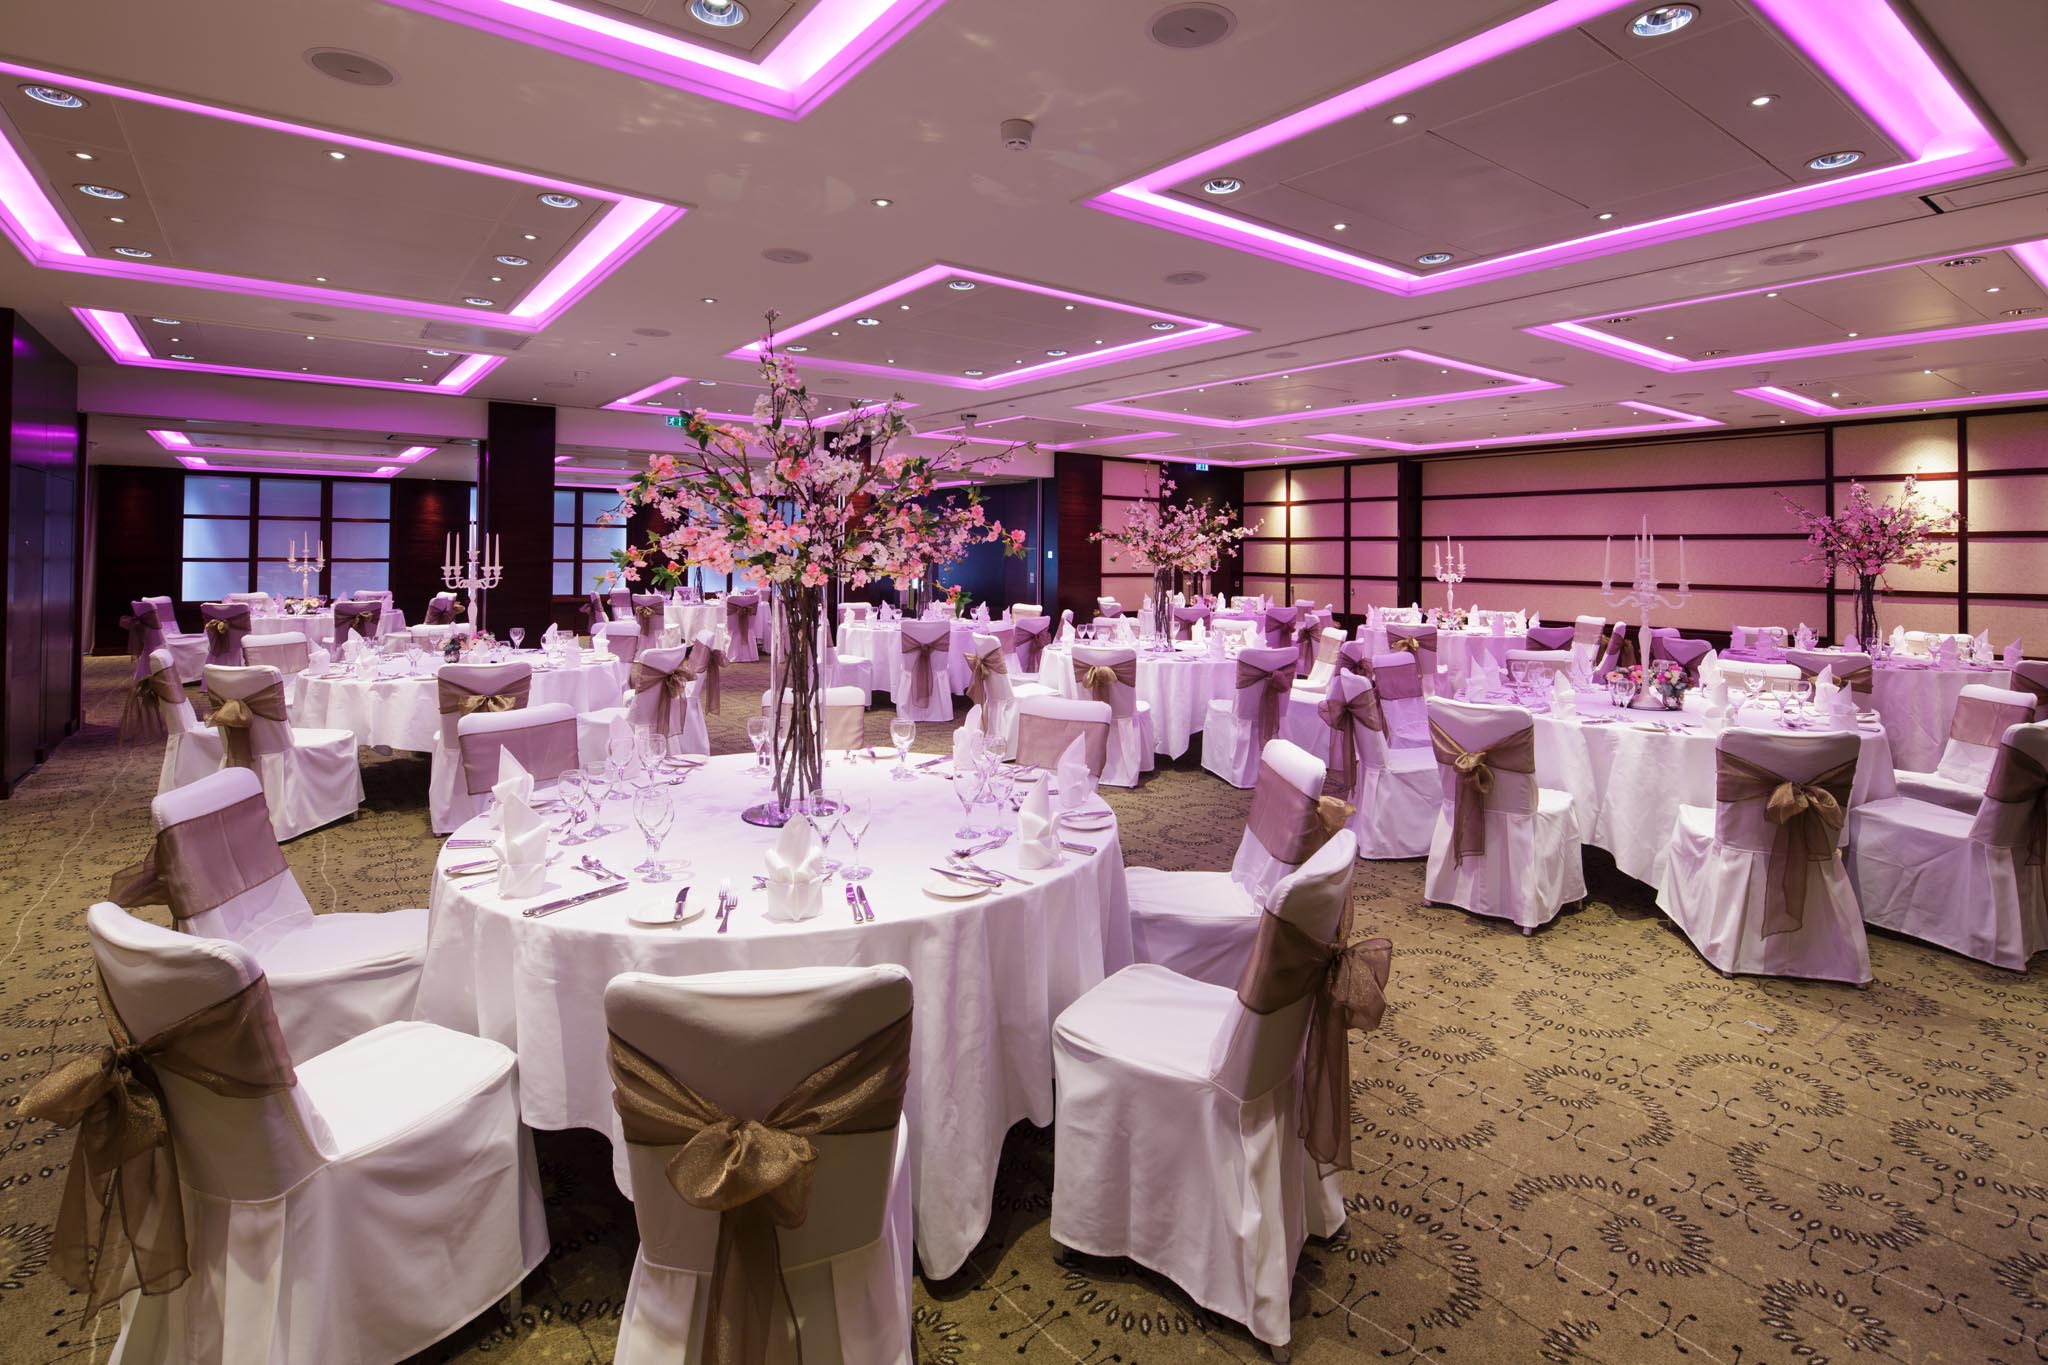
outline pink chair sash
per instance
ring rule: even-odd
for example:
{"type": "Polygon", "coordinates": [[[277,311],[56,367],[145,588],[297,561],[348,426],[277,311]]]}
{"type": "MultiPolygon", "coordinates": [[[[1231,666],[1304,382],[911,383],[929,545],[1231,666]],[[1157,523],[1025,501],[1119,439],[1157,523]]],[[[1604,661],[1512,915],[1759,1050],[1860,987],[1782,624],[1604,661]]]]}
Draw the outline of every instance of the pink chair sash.
{"type": "Polygon", "coordinates": [[[459,735],[467,792],[473,796],[489,792],[498,780],[502,752],[509,749],[539,784],[551,782],[562,773],[580,767],[574,719],[543,724],[459,735]]]}
{"type": "Polygon", "coordinates": [[[2009,726],[2030,722],[2033,711],[2033,707],[1996,701],[1990,698],[1965,696],[1958,699],[1948,736],[1951,741],[1982,747],[1992,747],[2000,745],[2009,726]]]}
{"type": "Polygon", "coordinates": [[[111,880],[108,899],[124,908],[163,903],[179,923],[217,908],[289,871],[271,828],[265,797],[258,793],[159,831],[148,854],[139,862],[117,872],[111,880]]]}
{"type": "Polygon", "coordinates": [[[1016,650],[1020,673],[1035,674],[1040,671],[1042,654],[1049,640],[1052,624],[1048,617],[1020,618],[1015,625],[1016,650]]]}
{"type": "Polygon", "coordinates": [[[1355,809],[1348,802],[1330,795],[1312,797],[1302,792],[1262,759],[1246,825],[1260,845],[1277,861],[1297,868],[1347,824],[1355,809]]]}
{"type": "Polygon", "coordinates": [[[1087,663],[1076,657],[1072,662],[1072,670],[1076,684],[1087,691],[1094,700],[1113,705],[1114,690],[1118,684],[1135,689],[1137,682],[1137,665],[1135,657],[1115,664],[1087,663]]]}

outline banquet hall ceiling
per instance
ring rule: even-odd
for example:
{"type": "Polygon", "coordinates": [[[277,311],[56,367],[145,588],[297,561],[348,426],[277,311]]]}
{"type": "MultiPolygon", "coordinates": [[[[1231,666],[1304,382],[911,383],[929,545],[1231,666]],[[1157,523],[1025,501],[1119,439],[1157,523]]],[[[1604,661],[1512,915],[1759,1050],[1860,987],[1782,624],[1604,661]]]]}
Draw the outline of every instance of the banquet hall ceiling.
{"type": "MultiPolygon", "coordinates": [[[[1697,0],[1695,22],[1665,37],[1628,34],[1643,6],[1591,0],[1237,1],[1227,35],[1206,47],[1172,48],[1151,35],[1165,0],[1110,0],[1085,8],[966,0],[869,6],[888,22],[848,37],[850,58],[793,48],[798,26],[848,6],[750,6],[775,32],[737,36],[789,97],[771,101],[517,29],[487,0],[224,0],[174,7],[36,6],[0,34],[0,59],[19,71],[0,83],[0,194],[14,246],[0,246],[0,295],[84,366],[96,460],[161,462],[148,419],[257,423],[341,435],[439,433],[397,477],[461,474],[486,400],[552,403],[579,451],[674,449],[683,437],[661,419],[680,402],[746,415],[765,311],[831,409],[900,392],[919,431],[1037,436],[1051,449],[1260,463],[1409,450],[1435,453],[1644,430],[1752,427],[1949,402],[2039,401],[2048,273],[2024,245],[2048,240],[2048,104],[2038,93],[2048,9],[2032,0],[1875,0],[1929,72],[1912,107],[1853,91],[1840,51],[1815,56],[1785,34],[1841,13],[1837,0],[1697,0]],[[1270,145],[1232,166],[1235,194],[1181,193],[1231,222],[1201,233],[1106,206],[1116,191],[1251,136],[1270,145]],[[1398,259],[1421,283],[1409,294],[1235,233],[1257,217],[1398,259]],[[1290,117],[1413,72],[1394,126],[1382,100],[1288,140],[1290,117]],[[332,49],[393,79],[373,85],[322,74],[309,59],[332,49]],[[1827,193],[1790,211],[1713,210],[1807,184],[1827,193]],[[1348,215],[1295,222],[1273,204],[1314,191],[1348,215]],[[76,109],[32,100],[19,87],[47,83],[81,96],[76,109]],[[1806,168],[1814,155],[1853,148],[1864,159],[1831,174],[1806,168]],[[1465,276],[1564,243],[1541,267],[1465,276]],[[1482,39],[1501,49],[1484,67],[1445,58],[1482,39]],[[1003,145],[1006,119],[1034,122],[1027,150],[1003,145]],[[1418,242],[1455,260],[1422,268],[1418,242]],[[1926,184],[1884,179],[1916,164],[1926,184]]],[[[583,6],[641,24],[695,24],[667,0],[583,6]]]]}

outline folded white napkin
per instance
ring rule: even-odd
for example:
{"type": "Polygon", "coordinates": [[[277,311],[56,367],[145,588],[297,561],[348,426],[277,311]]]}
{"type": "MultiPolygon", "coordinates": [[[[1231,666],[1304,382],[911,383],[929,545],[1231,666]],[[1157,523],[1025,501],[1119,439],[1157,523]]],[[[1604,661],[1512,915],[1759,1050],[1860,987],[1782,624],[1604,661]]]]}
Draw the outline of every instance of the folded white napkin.
{"type": "Polygon", "coordinates": [[[608,635],[600,634],[594,636],[592,642],[592,653],[600,660],[612,658],[608,635]]]}
{"type": "Polygon", "coordinates": [[[1542,623],[1540,616],[1535,610],[1529,610],[1526,614],[1525,625],[1524,629],[1541,627],[1542,623]]]}
{"type": "Polygon", "coordinates": [[[1499,614],[1494,614],[1491,620],[1491,632],[1493,636],[1498,637],[1506,636],[1508,624],[1507,620],[1499,614]]]}
{"type": "Polygon", "coordinates": [[[1953,636],[1944,636],[1934,651],[1935,660],[1943,667],[1954,667],[1959,661],[1960,650],[1953,636]]]}
{"type": "Polygon", "coordinates": [[[1097,782],[1086,764],[1086,737],[1077,736],[1062,754],[1056,766],[1059,802],[1061,810],[1075,810],[1092,800],[1097,782]]]}
{"type": "Polygon", "coordinates": [[[342,657],[345,663],[353,666],[363,653],[363,644],[360,636],[350,632],[345,638],[341,647],[342,657]]]}
{"type": "Polygon", "coordinates": [[[1576,692],[1567,676],[1562,671],[1553,673],[1552,694],[1552,714],[1562,716],[1571,716],[1576,714],[1577,708],[1576,692]]]}
{"type": "Polygon", "coordinates": [[[323,671],[331,665],[332,657],[327,648],[317,645],[309,645],[308,660],[308,671],[316,673],[323,671]]]}
{"type": "Polygon", "coordinates": [[[2020,640],[2014,639],[2003,649],[2002,662],[2009,668],[2015,666],[2024,660],[2024,652],[2020,640]]]}
{"type": "Polygon", "coordinates": [[[552,623],[544,631],[542,637],[542,645],[551,647],[557,639],[559,632],[558,626],[552,623]]]}
{"type": "Polygon", "coordinates": [[[1989,662],[1992,656],[1992,649],[1987,628],[1974,638],[1974,658],[1980,662],[1989,662]]]}
{"type": "Polygon", "coordinates": [[[1906,633],[1902,625],[1895,625],[1889,637],[1890,648],[1896,654],[1904,655],[1907,651],[1907,642],[1906,633]]]}
{"type": "Polygon", "coordinates": [[[1842,643],[1842,650],[1853,653],[1862,651],[1862,644],[1854,633],[1846,635],[1842,643]]]}
{"type": "Polygon", "coordinates": [[[824,849],[811,822],[801,815],[790,819],[767,854],[767,914],[772,918],[791,921],[809,919],[821,913],[823,908],[824,849]]]}
{"type": "Polygon", "coordinates": [[[534,782],[533,778],[509,747],[500,751],[500,772],[492,790],[494,798],[501,802],[515,800],[531,804],[534,782]]]}
{"type": "Polygon", "coordinates": [[[1802,621],[1797,628],[1794,634],[1795,646],[1802,650],[1809,650],[1813,647],[1816,638],[1814,633],[1808,625],[1802,621]]]}
{"type": "Polygon", "coordinates": [[[499,830],[494,847],[499,858],[498,893],[506,898],[523,898],[538,894],[546,883],[549,825],[531,806],[532,778],[509,751],[501,753],[501,777],[492,790],[499,807],[499,830]]]}
{"type": "Polygon", "coordinates": [[[1720,680],[1721,674],[1718,658],[1718,651],[1710,648],[1699,660],[1695,670],[1700,684],[1703,688],[1715,686],[1720,680]]]}
{"type": "Polygon", "coordinates": [[[1058,863],[1060,857],[1059,836],[1047,789],[1047,782],[1042,776],[1032,782],[1019,813],[1019,836],[1018,855],[1020,866],[1027,869],[1047,867],[1058,863]]]}
{"type": "Polygon", "coordinates": [[[955,771],[963,774],[972,772],[983,747],[980,709],[978,705],[971,708],[966,721],[953,734],[952,758],[955,771]]]}

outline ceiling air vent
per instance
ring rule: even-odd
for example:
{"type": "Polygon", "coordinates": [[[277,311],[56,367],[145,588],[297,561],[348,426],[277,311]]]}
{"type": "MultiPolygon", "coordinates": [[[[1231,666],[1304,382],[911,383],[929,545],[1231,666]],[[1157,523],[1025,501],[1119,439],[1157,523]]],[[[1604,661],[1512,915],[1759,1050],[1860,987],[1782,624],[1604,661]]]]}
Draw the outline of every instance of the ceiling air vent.
{"type": "Polygon", "coordinates": [[[1156,15],[1148,27],[1153,40],[1163,46],[1180,50],[1198,49],[1221,41],[1234,30],[1235,15],[1223,6],[1209,3],[1195,3],[1174,6],[1156,15]]]}
{"type": "Polygon", "coordinates": [[[306,52],[305,59],[314,69],[327,76],[347,83],[369,87],[390,86],[397,78],[391,68],[363,54],[341,49],[323,48],[306,52]]]}

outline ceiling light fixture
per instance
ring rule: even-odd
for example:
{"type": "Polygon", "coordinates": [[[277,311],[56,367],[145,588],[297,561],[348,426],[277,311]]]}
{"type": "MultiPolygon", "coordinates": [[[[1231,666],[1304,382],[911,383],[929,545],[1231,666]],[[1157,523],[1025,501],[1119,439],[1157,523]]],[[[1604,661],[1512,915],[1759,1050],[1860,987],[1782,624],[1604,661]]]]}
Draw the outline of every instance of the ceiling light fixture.
{"type": "Polygon", "coordinates": [[[1603,212],[1597,215],[1598,221],[1611,221],[1615,215],[1610,211],[1608,212],[1603,212]]]}
{"type": "Polygon", "coordinates": [[[74,157],[82,161],[91,161],[95,159],[92,153],[78,151],[73,153],[74,157]]]}
{"type": "Polygon", "coordinates": [[[19,88],[32,100],[54,107],[68,109],[83,108],[86,102],[79,96],[69,91],[55,87],[31,84],[25,84],[19,88]]]}
{"type": "Polygon", "coordinates": [[[1451,253],[1438,251],[1423,254],[1417,258],[1417,263],[1424,266],[1433,266],[1447,263],[1453,259],[1451,253]]]}
{"type": "Polygon", "coordinates": [[[477,307],[490,307],[495,305],[495,300],[480,296],[468,296],[463,300],[466,304],[477,307]]]}
{"type": "Polygon", "coordinates": [[[108,222],[119,225],[125,225],[126,219],[122,217],[115,216],[109,218],[108,222]]]}
{"type": "Polygon", "coordinates": [[[347,153],[337,150],[329,150],[327,154],[332,160],[341,161],[347,159],[347,153]]]}
{"type": "Polygon", "coordinates": [[[1243,181],[1230,177],[1215,177],[1206,181],[1202,187],[1204,192],[1213,196],[1226,196],[1239,192],[1243,187],[1243,181]]]}
{"type": "Polygon", "coordinates": [[[1068,355],[1069,351],[1065,349],[1053,348],[1045,351],[1045,354],[1050,357],[1062,357],[1068,355]]]}
{"type": "Polygon", "coordinates": [[[1968,256],[1948,259],[1940,263],[1942,268],[1959,268],[1973,266],[1982,263],[1985,258],[1981,256],[1968,256]]]}
{"type": "Polygon", "coordinates": [[[134,259],[153,259],[154,253],[145,249],[123,246],[114,248],[115,254],[134,259]]]}
{"type": "Polygon", "coordinates": [[[688,10],[692,17],[709,26],[723,28],[736,26],[745,22],[748,16],[746,9],[736,0],[692,0],[688,10]]]}
{"type": "Polygon", "coordinates": [[[867,316],[854,319],[857,326],[870,327],[879,326],[882,321],[878,318],[867,316]]]}
{"type": "Polygon", "coordinates": [[[431,349],[426,352],[429,356],[436,357],[448,357],[451,353],[446,350],[431,349]]]}
{"type": "Polygon", "coordinates": [[[1823,172],[1843,169],[1862,160],[1862,153],[1858,151],[1844,150],[1813,157],[1807,164],[1810,169],[1823,172]]]}
{"type": "Polygon", "coordinates": [[[1649,38],[1668,36],[1688,26],[1698,15],[1697,7],[1687,4],[1660,6],[1638,14],[1630,23],[1630,32],[1635,36],[1649,38]]]}
{"type": "Polygon", "coordinates": [[[1769,291],[1765,293],[1764,297],[1769,298],[1775,298],[1779,296],[1779,291],[1769,291]]]}
{"type": "Polygon", "coordinates": [[[1753,108],[1764,108],[1774,102],[1777,97],[1771,94],[1762,94],[1749,99],[1749,105],[1753,108]]]}
{"type": "Polygon", "coordinates": [[[497,283],[503,282],[503,277],[494,275],[490,277],[490,282],[497,283]]]}
{"type": "Polygon", "coordinates": [[[530,264],[529,259],[521,256],[509,254],[501,254],[494,258],[497,263],[510,267],[524,267],[530,264]]]}
{"type": "Polygon", "coordinates": [[[2034,306],[2003,310],[2001,315],[2012,317],[2029,316],[2040,312],[2041,308],[2034,306]]]}
{"type": "Polygon", "coordinates": [[[522,234],[523,240],[532,241],[537,241],[537,236],[532,233],[522,234]]]}
{"type": "Polygon", "coordinates": [[[978,369],[968,369],[961,372],[968,377],[980,377],[984,375],[985,371],[978,369]]]}
{"type": "Polygon", "coordinates": [[[315,282],[324,284],[328,282],[328,277],[321,276],[313,277],[315,282]]]}
{"type": "Polygon", "coordinates": [[[948,288],[955,291],[965,292],[974,290],[977,286],[975,282],[962,279],[956,279],[948,282],[948,288]]]}
{"type": "Polygon", "coordinates": [[[1412,115],[1406,112],[1402,112],[1391,115],[1388,120],[1389,123],[1396,126],[1401,126],[1406,124],[1411,121],[1412,115]]]}
{"type": "Polygon", "coordinates": [[[183,324],[178,320],[168,318],[159,316],[153,316],[150,320],[154,323],[167,326],[179,326],[183,324]]]}
{"type": "Polygon", "coordinates": [[[1162,332],[1175,330],[1177,326],[1175,323],[1163,321],[1157,321],[1149,325],[1151,330],[1162,332]]]}
{"type": "Polygon", "coordinates": [[[567,194],[550,192],[541,194],[538,198],[543,205],[550,207],[564,209],[573,209],[581,206],[581,201],[577,197],[567,194]]]}
{"type": "Polygon", "coordinates": [[[889,207],[893,204],[893,200],[885,197],[878,197],[870,200],[871,205],[878,208],[885,208],[889,207]]]}
{"type": "Polygon", "coordinates": [[[798,353],[804,353],[808,352],[810,348],[808,346],[799,344],[791,344],[783,348],[788,351],[798,353]]]}
{"type": "Polygon", "coordinates": [[[89,183],[79,183],[74,186],[78,191],[90,197],[111,201],[125,200],[128,196],[126,192],[112,187],[89,183]]]}
{"type": "Polygon", "coordinates": [[[1989,294],[1994,294],[2002,292],[2001,287],[1993,286],[1986,289],[1985,292],[1989,294]]]}
{"type": "Polygon", "coordinates": [[[425,381],[421,378],[416,376],[402,376],[402,382],[411,383],[422,383],[425,381]]]}
{"type": "Polygon", "coordinates": [[[175,353],[170,356],[171,359],[181,361],[193,361],[197,358],[191,354],[175,353]]]}

